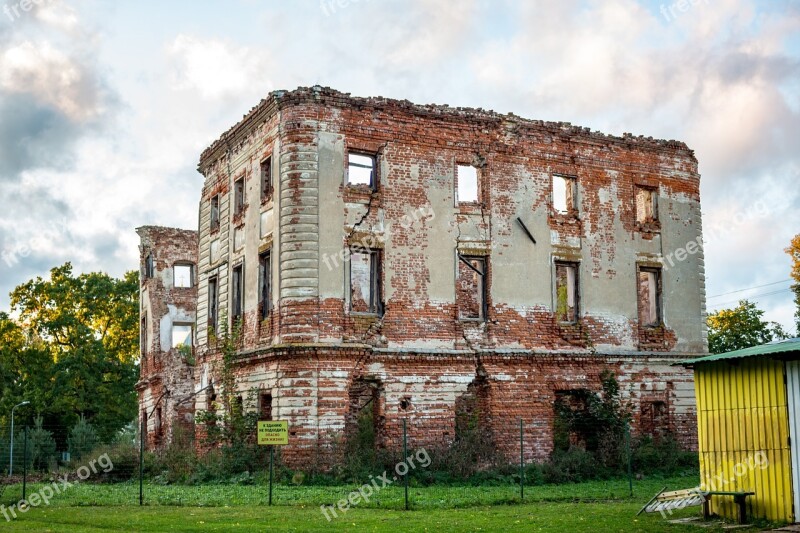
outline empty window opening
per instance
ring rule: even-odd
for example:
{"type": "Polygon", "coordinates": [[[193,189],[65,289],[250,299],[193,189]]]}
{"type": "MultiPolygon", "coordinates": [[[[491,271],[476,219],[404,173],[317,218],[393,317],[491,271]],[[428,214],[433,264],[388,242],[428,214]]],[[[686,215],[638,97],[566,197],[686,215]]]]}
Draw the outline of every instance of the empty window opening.
{"type": "Polygon", "coordinates": [[[147,315],[145,312],[142,316],[140,324],[140,348],[142,356],[146,356],[148,351],[147,321],[147,315]]]}
{"type": "Polygon", "coordinates": [[[171,347],[180,349],[183,347],[187,347],[191,348],[193,344],[192,337],[192,326],[187,324],[173,324],[171,335],[171,347]]]}
{"type": "Polygon", "coordinates": [[[271,251],[267,250],[259,255],[259,304],[260,316],[262,320],[268,317],[271,309],[271,251]]]}
{"type": "Polygon", "coordinates": [[[234,182],[234,216],[240,215],[244,211],[245,203],[245,197],[244,178],[242,177],[234,182]]]}
{"type": "Polygon", "coordinates": [[[357,379],[353,383],[349,391],[349,408],[345,423],[345,429],[348,451],[352,453],[369,455],[373,454],[383,443],[384,418],[381,411],[381,385],[377,380],[357,379]]]}
{"type": "MultiPolygon", "coordinates": [[[[218,406],[216,404],[217,399],[217,395],[213,384],[210,384],[206,390],[206,411],[213,413],[216,412],[218,406]]],[[[214,424],[216,420],[214,417],[209,418],[209,423],[214,424]]]]}
{"type": "Polygon", "coordinates": [[[351,185],[366,185],[375,189],[376,163],[376,158],[370,155],[355,153],[348,153],[348,168],[347,183],[351,185]]]}
{"type": "Polygon", "coordinates": [[[552,182],[552,193],[553,207],[556,212],[564,214],[570,213],[576,209],[575,196],[575,188],[576,178],[554,175],[552,182]]]}
{"type": "MultiPolygon", "coordinates": [[[[489,426],[489,385],[486,377],[476,377],[468,386],[466,392],[456,398],[455,407],[455,440],[476,444],[476,448],[468,453],[489,455],[493,448],[491,444],[491,434],[489,426]]],[[[474,460],[480,457],[473,457],[474,460]]]]}
{"type": "Polygon", "coordinates": [[[666,402],[662,401],[642,401],[641,406],[640,418],[641,434],[648,435],[657,438],[668,434],[670,429],[669,426],[669,411],[666,402]]]}
{"type": "Polygon", "coordinates": [[[350,308],[352,312],[380,314],[382,310],[380,291],[380,251],[361,249],[352,249],[350,255],[350,308]]]}
{"type": "Polygon", "coordinates": [[[457,305],[460,319],[484,319],[486,315],[486,274],[487,258],[480,256],[465,256],[459,255],[456,294],[457,305]]]}
{"type": "Polygon", "coordinates": [[[147,279],[154,277],[154,261],[152,253],[148,253],[145,259],[144,277],[147,279]]]}
{"type": "Polygon", "coordinates": [[[259,398],[259,420],[272,420],[272,395],[268,393],[262,393],[259,398]]]}
{"type": "Polygon", "coordinates": [[[640,324],[644,326],[656,326],[660,324],[661,318],[661,278],[659,269],[641,268],[638,274],[638,308],[640,324]]]}
{"type": "Polygon", "coordinates": [[[636,189],[636,221],[640,223],[646,223],[658,220],[658,200],[657,191],[654,189],[638,187],[636,189]]]}
{"type": "Polygon", "coordinates": [[[173,266],[173,275],[174,287],[181,288],[189,288],[193,286],[193,266],[188,264],[177,264],[173,266]]]}
{"type": "Polygon", "coordinates": [[[558,321],[563,322],[576,322],[578,317],[578,303],[579,299],[578,288],[578,263],[566,263],[556,262],[556,316],[558,321]]]}
{"type": "Polygon", "coordinates": [[[216,195],[211,198],[210,207],[210,228],[211,232],[219,230],[220,226],[220,202],[219,195],[216,195]]]}
{"type": "Polygon", "coordinates": [[[405,397],[401,399],[400,404],[400,409],[404,411],[408,410],[411,406],[411,398],[409,397],[405,397]]]}
{"type": "Polygon", "coordinates": [[[216,334],[218,310],[218,278],[215,276],[208,279],[208,324],[214,334],[216,334]]]}
{"type": "Polygon", "coordinates": [[[262,202],[266,202],[270,200],[273,194],[272,175],[272,164],[271,157],[269,157],[260,164],[261,189],[261,196],[262,202]]]}
{"type": "Polygon", "coordinates": [[[457,201],[460,203],[477,203],[479,198],[479,187],[478,172],[477,167],[465,165],[457,165],[457,201]]]}
{"type": "Polygon", "coordinates": [[[233,268],[231,285],[232,297],[232,308],[231,317],[234,325],[241,319],[243,312],[244,286],[243,265],[239,265],[233,268]]]}
{"type": "Polygon", "coordinates": [[[575,390],[567,390],[555,391],[553,433],[554,450],[567,450],[572,447],[589,448],[587,441],[592,440],[592,435],[600,429],[591,423],[591,413],[588,407],[592,392],[586,389],[577,389],[575,390]]]}
{"type": "Polygon", "coordinates": [[[160,440],[163,435],[162,415],[162,411],[161,407],[157,407],[155,411],[155,431],[157,442],[161,443],[160,440]]]}

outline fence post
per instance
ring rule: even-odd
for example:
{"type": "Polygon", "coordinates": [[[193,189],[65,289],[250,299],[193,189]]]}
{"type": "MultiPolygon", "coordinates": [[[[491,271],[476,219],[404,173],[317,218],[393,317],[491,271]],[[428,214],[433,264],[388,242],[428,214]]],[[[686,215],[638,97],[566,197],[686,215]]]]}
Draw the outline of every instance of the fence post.
{"type": "Polygon", "coordinates": [[[633,490],[632,463],[631,436],[630,424],[629,421],[626,425],[626,441],[627,463],[627,469],[629,484],[630,497],[633,497],[633,490]]]}
{"type": "Polygon", "coordinates": [[[147,424],[147,420],[144,414],[143,415],[142,421],[140,429],[140,446],[139,469],[139,502],[140,506],[143,506],[143,472],[144,450],[144,445],[146,436],[147,424]]]}
{"type": "Polygon", "coordinates": [[[520,417],[520,481],[520,497],[521,501],[524,501],[524,434],[523,421],[520,417]]]}
{"type": "Polygon", "coordinates": [[[269,506],[273,505],[272,504],[273,484],[273,475],[274,453],[274,445],[270,445],[270,451],[269,474],[269,506]]]}
{"type": "MultiPolygon", "coordinates": [[[[403,422],[403,460],[405,461],[408,456],[407,451],[407,421],[404,417],[403,422]]],[[[409,510],[408,482],[408,470],[407,468],[404,477],[404,488],[405,506],[405,510],[409,510]]]]}
{"type": "Polygon", "coordinates": [[[28,450],[28,427],[26,424],[24,431],[24,440],[23,463],[23,479],[22,500],[26,501],[27,477],[27,470],[28,450]]]}

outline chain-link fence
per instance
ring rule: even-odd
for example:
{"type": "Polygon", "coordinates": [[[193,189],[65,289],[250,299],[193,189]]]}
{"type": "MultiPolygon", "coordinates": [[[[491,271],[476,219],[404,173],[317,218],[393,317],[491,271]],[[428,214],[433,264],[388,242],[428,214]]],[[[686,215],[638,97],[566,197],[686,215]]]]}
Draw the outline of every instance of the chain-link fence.
{"type": "Polygon", "coordinates": [[[551,446],[544,451],[542,442],[531,437],[532,420],[508,419],[494,426],[508,429],[488,431],[479,424],[456,424],[460,429],[450,441],[439,445],[423,445],[433,440],[405,420],[381,429],[384,434],[399,436],[388,444],[370,423],[357,423],[349,437],[315,449],[261,446],[257,443],[256,419],[243,421],[240,427],[218,427],[216,431],[175,425],[168,441],[155,442],[151,436],[128,428],[104,443],[84,420],[70,428],[46,428],[40,424],[16,426],[12,437],[10,427],[0,427],[0,464],[4,469],[0,497],[2,505],[34,505],[296,505],[317,506],[328,517],[335,518],[353,507],[400,509],[449,508],[541,501],[576,501],[645,498],[667,485],[685,489],[697,484],[697,454],[684,451],[670,435],[632,436],[626,421],[584,419],[575,411],[566,410],[555,420],[551,446]]]}

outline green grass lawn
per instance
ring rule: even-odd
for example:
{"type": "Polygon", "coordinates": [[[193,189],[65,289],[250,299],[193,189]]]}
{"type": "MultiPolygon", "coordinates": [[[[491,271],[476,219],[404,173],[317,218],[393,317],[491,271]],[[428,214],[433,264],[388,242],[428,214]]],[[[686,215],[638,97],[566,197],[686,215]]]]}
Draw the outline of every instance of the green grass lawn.
{"type": "Polygon", "coordinates": [[[509,506],[477,507],[466,509],[435,509],[409,511],[352,508],[343,516],[328,522],[317,507],[249,507],[245,506],[204,508],[186,507],[62,507],[34,509],[17,519],[0,525],[1,531],[73,532],[78,533],[107,531],[148,532],[179,531],[187,532],[216,531],[424,531],[446,532],[467,531],[485,531],[620,532],[668,532],[699,531],[696,527],[670,524],[657,515],[635,516],[639,503],[544,503],[509,506]]]}
{"type": "MultiPolygon", "coordinates": [[[[386,487],[367,503],[362,503],[329,522],[319,508],[322,503],[334,504],[349,493],[354,487],[274,487],[274,507],[266,506],[268,487],[231,485],[175,486],[145,485],[145,507],[138,507],[138,485],[134,483],[107,485],[78,485],[55,497],[49,506],[31,509],[8,523],[0,514],[0,531],[84,532],[115,531],[348,531],[551,531],[601,532],[608,531],[699,531],[695,527],[671,524],[658,515],[634,516],[643,504],[665,485],[670,489],[689,488],[697,483],[696,476],[635,481],[634,498],[630,498],[626,480],[531,487],[526,487],[525,503],[519,503],[518,487],[411,487],[412,511],[403,511],[403,489],[398,486],[386,487]]],[[[7,504],[19,496],[19,486],[7,487],[2,501],[7,504]]],[[[698,507],[677,512],[673,517],[698,515],[698,507]]],[[[38,483],[29,487],[29,496],[40,488],[38,483]]]]}
{"type": "MultiPolygon", "coordinates": [[[[630,500],[628,480],[597,481],[575,484],[545,485],[525,487],[525,502],[586,502],[611,500],[645,502],[663,487],[673,490],[693,487],[699,483],[697,475],[634,481],[634,499],[630,500]]],[[[215,484],[190,486],[180,485],[161,485],[145,483],[144,496],[146,505],[183,506],[260,506],[268,503],[268,487],[264,485],[235,485],[215,484]]],[[[501,486],[453,486],[409,487],[410,505],[415,509],[441,509],[464,508],[479,505],[495,505],[520,503],[519,486],[510,484],[501,486]]],[[[50,506],[121,506],[138,504],[139,488],[136,482],[114,484],[83,484],[72,487],[53,499],[50,506]]],[[[273,490],[273,503],[277,505],[305,506],[334,505],[359,487],[355,485],[343,486],[312,486],[276,485],[273,490]]],[[[359,504],[359,508],[404,509],[404,491],[399,482],[379,490],[368,502],[359,504]]],[[[21,484],[6,487],[1,503],[12,503],[21,499],[21,484]]],[[[28,485],[28,496],[39,490],[43,484],[32,483],[28,485]]]]}

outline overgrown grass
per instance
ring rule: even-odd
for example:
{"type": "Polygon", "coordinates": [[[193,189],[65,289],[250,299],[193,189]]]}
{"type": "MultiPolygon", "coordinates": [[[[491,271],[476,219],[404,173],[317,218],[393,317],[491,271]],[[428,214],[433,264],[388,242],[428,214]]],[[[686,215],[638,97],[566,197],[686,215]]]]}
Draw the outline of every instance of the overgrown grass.
{"type": "MultiPolygon", "coordinates": [[[[445,510],[406,511],[353,508],[342,517],[328,521],[317,507],[218,507],[214,508],[156,507],[105,507],[101,509],[80,507],[67,507],[35,509],[0,527],[9,532],[50,532],[90,533],[116,531],[155,532],[173,531],[192,532],[223,531],[301,531],[305,532],[328,531],[434,531],[438,533],[472,531],[524,531],[593,533],[610,531],[669,533],[697,532],[696,526],[670,524],[658,515],[635,516],[640,503],[624,502],[602,503],[547,503],[445,510]]],[[[721,531],[720,527],[710,527],[704,531],[721,531]]]]}
{"type": "MultiPolygon", "coordinates": [[[[277,485],[273,487],[273,507],[267,507],[268,489],[266,485],[162,485],[149,483],[145,485],[145,507],[138,506],[138,484],[134,482],[107,484],[81,484],[73,486],[52,500],[51,505],[32,509],[9,522],[0,524],[3,531],[105,532],[112,531],[281,531],[427,531],[573,531],[577,532],[626,531],[671,532],[698,531],[694,526],[671,524],[659,515],[636,515],[637,511],[661,488],[677,489],[695,487],[699,480],[695,475],[635,480],[631,499],[627,479],[525,487],[525,501],[520,503],[518,485],[476,487],[468,485],[409,487],[412,511],[403,511],[403,486],[397,483],[383,489],[367,502],[362,502],[329,522],[319,509],[322,504],[335,504],[355,489],[355,485],[325,486],[277,485]]],[[[8,504],[21,497],[21,485],[12,485],[5,492],[2,502],[8,504]]],[[[671,518],[698,516],[699,507],[678,510],[671,518]]],[[[28,495],[38,490],[43,484],[28,485],[28,495]]],[[[720,531],[720,527],[712,526],[705,531],[720,531]]]]}
{"type": "MultiPolygon", "coordinates": [[[[568,484],[525,486],[524,502],[553,502],[646,501],[665,486],[673,490],[695,487],[699,482],[698,476],[665,477],[634,481],[634,499],[630,498],[628,481],[623,479],[568,484]]],[[[144,486],[145,505],[209,507],[232,506],[259,506],[268,504],[268,488],[266,484],[242,485],[207,484],[190,486],[180,485],[163,485],[147,482],[144,486]]],[[[487,505],[517,504],[521,503],[518,485],[508,484],[500,486],[484,486],[456,485],[421,487],[409,487],[410,505],[415,509],[448,509],[487,505]]],[[[109,484],[81,484],[73,486],[52,500],[51,507],[90,506],[115,506],[138,505],[139,487],[136,482],[109,484]]],[[[273,504],[281,506],[316,506],[336,503],[358,488],[355,484],[332,486],[301,486],[281,484],[273,486],[273,504]]],[[[401,480],[379,491],[368,503],[359,504],[365,508],[402,509],[404,505],[404,491],[401,480]]],[[[8,486],[2,499],[6,505],[21,499],[21,484],[8,486]]],[[[44,485],[36,483],[28,485],[28,495],[37,491],[44,485]]]]}

